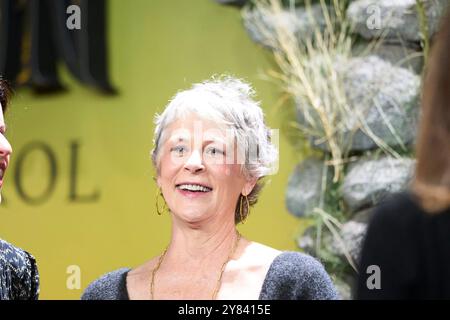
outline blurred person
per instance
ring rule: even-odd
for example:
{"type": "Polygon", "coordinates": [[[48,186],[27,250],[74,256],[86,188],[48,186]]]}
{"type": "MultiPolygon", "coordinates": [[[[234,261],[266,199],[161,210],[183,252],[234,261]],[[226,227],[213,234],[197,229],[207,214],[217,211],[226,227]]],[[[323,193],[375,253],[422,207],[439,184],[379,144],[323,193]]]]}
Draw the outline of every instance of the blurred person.
{"type": "Polygon", "coordinates": [[[411,190],[394,196],[377,207],[369,225],[361,255],[359,275],[356,285],[355,299],[450,299],[450,57],[450,13],[449,11],[434,41],[423,84],[422,110],[420,127],[416,153],[417,161],[415,176],[411,190]]]}
{"type": "Polygon", "coordinates": [[[269,129],[265,125],[262,109],[253,98],[254,91],[249,84],[231,77],[222,77],[196,84],[190,89],[177,93],[161,115],[157,116],[152,157],[157,174],[156,181],[159,190],[156,199],[156,212],[163,213],[162,201],[167,208],[171,219],[171,237],[169,245],[160,255],[134,269],[124,268],[109,273],[91,283],[82,295],[82,299],[278,299],[337,299],[337,294],[330,278],[320,263],[310,256],[297,252],[282,252],[268,246],[248,240],[237,231],[236,225],[244,221],[255,203],[262,186],[262,178],[269,174],[271,166],[277,159],[278,153],[271,141],[269,129]]]}
{"type": "MultiPolygon", "coordinates": [[[[37,300],[39,295],[39,276],[35,258],[27,252],[1,239],[0,240],[0,300],[37,300]]],[[[5,136],[6,128],[4,119],[4,115],[7,109],[10,95],[10,89],[6,81],[0,79],[0,103],[1,107],[0,120],[0,190],[3,184],[4,175],[9,163],[10,156],[12,152],[11,146],[5,136]]],[[[0,203],[1,201],[1,193],[0,195],[0,203]]]]}

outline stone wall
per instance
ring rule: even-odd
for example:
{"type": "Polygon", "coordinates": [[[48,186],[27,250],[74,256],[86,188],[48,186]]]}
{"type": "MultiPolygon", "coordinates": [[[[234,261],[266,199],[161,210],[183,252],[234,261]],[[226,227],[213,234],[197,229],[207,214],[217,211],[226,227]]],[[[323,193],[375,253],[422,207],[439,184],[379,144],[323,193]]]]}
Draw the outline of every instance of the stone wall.
{"type": "MultiPolygon", "coordinates": [[[[322,247],[332,258],[332,270],[338,270],[334,279],[344,299],[351,299],[351,283],[355,273],[344,264],[357,262],[372,208],[389,195],[407,188],[413,177],[415,163],[413,149],[419,116],[421,79],[425,53],[438,29],[440,20],[449,4],[449,0],[402,0],[354,0],[347,3],[345,12],[353,36],[352,57],[335,66],[351,109],[359,111],[349,115],[345,120],[347,132],[342,133],[348,156],[344,168],[345,176],[338,182],[332,182],[331,168],[325,164],[329,150],[328,143],[309,137],[310,147],[317,150],[317,156],[307,158],[297,165],[289,180],[286,192],[286,206],[295,217],[315,219],[315,208],[336,208],[337,230],[338,236],[324,227],[318,236],[319,229],[316,223],[299,236],[297,243],[300,249],[324,260],[324,254],[316,251],[322,247]],[[354,126],[363,114],[366,130],[354,126]],[[336,267],[336,261],[341,261],[341,267],[336,267]]],[[[271,41],[276,24],[283,24],[302,42],[314,32],[314,27],[324,28],[325,21],[322,7],[316,2],[310,12],[300,5],[294,8],[285,6],[281,12],[262,16],[249,5],[243,8],[243,25],[252,39],[269,50],[277,50],[271,41]],[[257,23],[265,25],[268,32],[261,33],[257,23]]],[[[304,125],[303,102],[295,101],[299,124],[304,125]]],[[[221,0],[220,2],[243,6],[246,1],[221,0]]]]}

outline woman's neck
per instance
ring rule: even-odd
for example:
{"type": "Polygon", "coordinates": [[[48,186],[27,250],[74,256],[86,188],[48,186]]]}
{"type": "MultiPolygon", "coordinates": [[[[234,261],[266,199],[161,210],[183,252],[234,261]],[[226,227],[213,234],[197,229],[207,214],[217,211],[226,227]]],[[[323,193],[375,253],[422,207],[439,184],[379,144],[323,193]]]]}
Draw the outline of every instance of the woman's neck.
{"type": "Polygon", "coordinates": [[[229,255],[230,250],[237,240],[238,234],[233,220],[231,220],[226,222],[206,224],[193,226],[182,223],[174,222],[172,226],[172,237],[167,252],[166,260],[189,262],[201,262],[207,258],[212,259],[218,258],[221,261],[225,257],[229,255]]]}

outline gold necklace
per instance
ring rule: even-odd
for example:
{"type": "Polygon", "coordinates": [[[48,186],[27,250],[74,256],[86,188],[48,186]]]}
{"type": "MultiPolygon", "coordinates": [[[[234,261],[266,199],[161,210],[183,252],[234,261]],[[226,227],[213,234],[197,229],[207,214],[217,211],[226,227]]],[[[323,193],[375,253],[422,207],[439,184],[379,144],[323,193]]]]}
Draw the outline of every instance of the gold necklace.
{"type": "MultiPolygon", "coordinates": [[[[213,292],[212,296],[212,300],[215,300],[218,293],[220,289],[222,279],[226,264],[230,261],[236,250],[239,242],[241,238],[241,234],[237,231],[237,238],[227,259],[223,264],[221,268],[220,274],[216,284],[216,286],[213,292]]],[[[154,280],[156,272],[158,271],[163,261],[168,249],[168,247],[167,247],[160,256],[157,263],[156,267],[152,270],[151,274],[150,289],[150,299],[154,301],[154,280]]]]}

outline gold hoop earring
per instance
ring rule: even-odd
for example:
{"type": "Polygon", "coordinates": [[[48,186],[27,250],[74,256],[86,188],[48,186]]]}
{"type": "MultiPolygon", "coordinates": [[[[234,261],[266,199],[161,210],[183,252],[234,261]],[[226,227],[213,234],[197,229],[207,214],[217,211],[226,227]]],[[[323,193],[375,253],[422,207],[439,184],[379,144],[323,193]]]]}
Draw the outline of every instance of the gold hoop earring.
{"type": "Polygon", "coordinates": [[[163,214],[167,207],[167,205],[163,196],[161,188],[157,188],[156,193],[156,208],[158,216],[163,214]],[[159,201],[159,199],[160,195],[164,202],[162,210],[160,210],[159,201]]]}
{"type": "Polygon", "coordinates": [[[248,198],[246,195],[241,195],[240,200],[240,212],[239,210],[240,217],[240,221],[243,225],[245,220],[245,218],[249,215],[250,211],[250,208],[248,198]],[[247,205],[247,213],[245,217],[244,216],[242,209],[242,199],[245,198],[247,205]]]}

